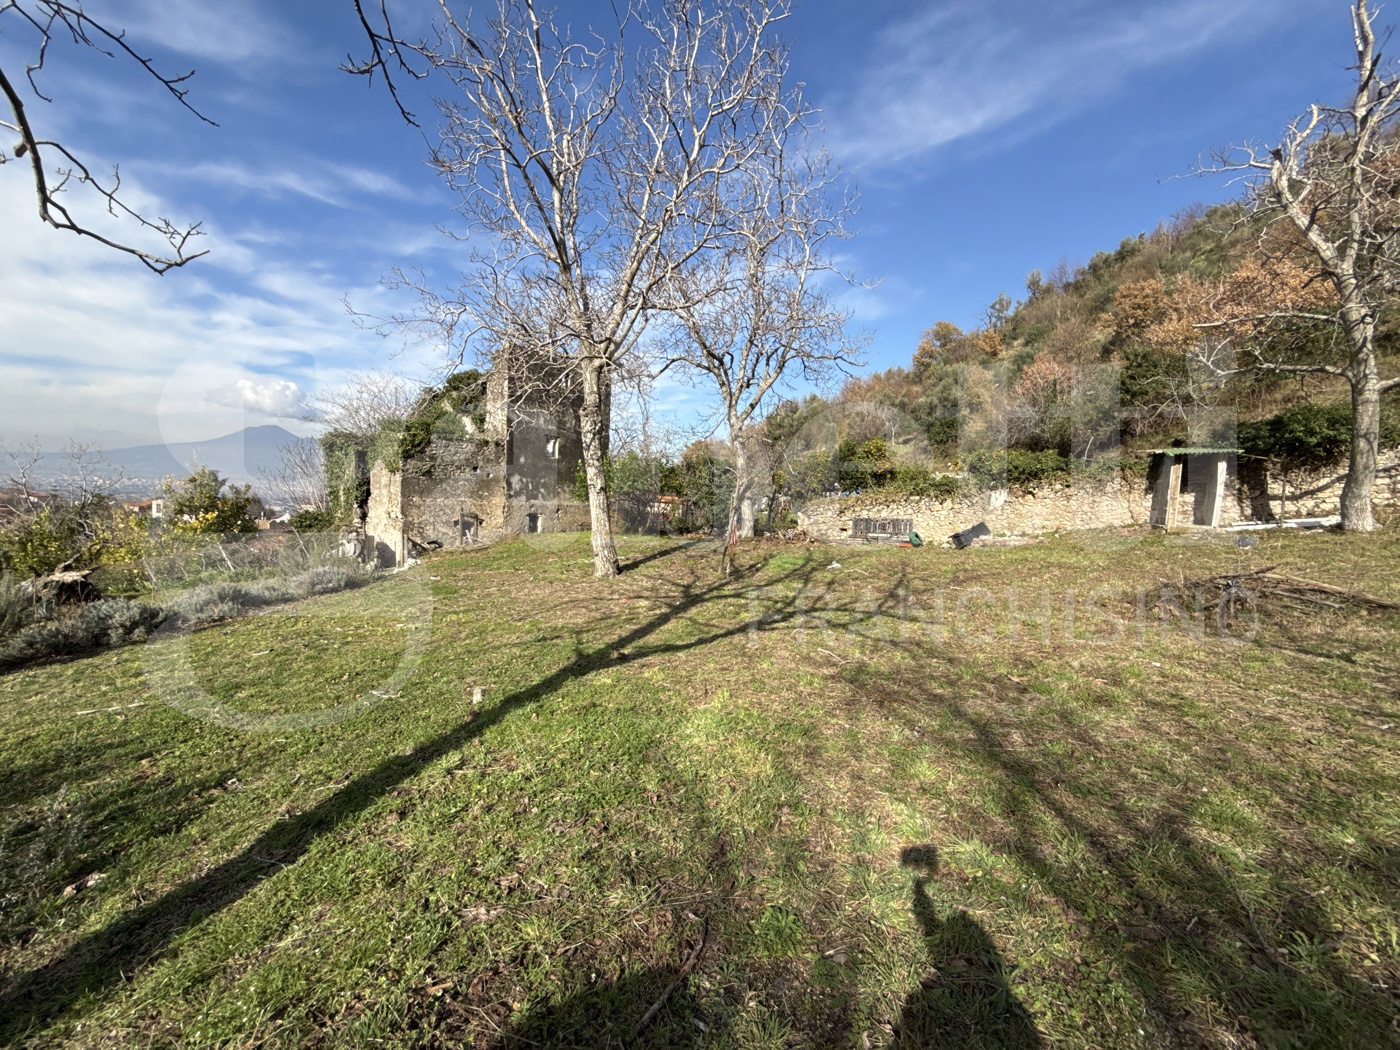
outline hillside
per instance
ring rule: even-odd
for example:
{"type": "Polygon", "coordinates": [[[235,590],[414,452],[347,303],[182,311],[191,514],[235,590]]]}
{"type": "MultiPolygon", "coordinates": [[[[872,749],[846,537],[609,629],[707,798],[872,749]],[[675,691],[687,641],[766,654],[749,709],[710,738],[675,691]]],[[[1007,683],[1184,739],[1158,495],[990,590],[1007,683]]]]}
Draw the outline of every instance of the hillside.
{"type": "MultiPolygon", "coordinates": [[[[1147,234],[1131,237],[1076,269],[1062,263],[1047,275],[1037,270],[1028,277],[1025,298],[1015,303],[1005,294],[987,308],[982,326],[966,332],[947,322],[933,323],[912,353],[911,365],[848,382],[836,404],[877,403],[899,411],[905,437],[915,433],[937,457],[955,458],[958,447],[1000,446],[1089,458],[1186,440],[1198,443],[1239,440],[1236,426],[1268,420],[1304,405],[1319,406],[1349,430],[1346,383],[1328,376],[1238,376],[1222,382],[1191,360],[1186,351],[1201,335],[1192,325],[1206,302],[1233,296],[1236,302],[1288,295],[1326,296],[1287,252],[1272,245],[1238,204],[1187,212],[1147,234]]],[[[1243,359],[1251,342],[1265,342],[1298,360],[1308,360],[1322,338],[1316,331],[1274,329],[1236,334],[1233,360],[1243,359]]],[[[1380,347],[1385,374],[1397,370],[1395,316],[1382,317],[1380,347]]],[[[856,428],[848,437],[876,436],[856,428]]],[[[1386,433],[1394,442],[1397,428],[1392,421],[1386,433]]]]}

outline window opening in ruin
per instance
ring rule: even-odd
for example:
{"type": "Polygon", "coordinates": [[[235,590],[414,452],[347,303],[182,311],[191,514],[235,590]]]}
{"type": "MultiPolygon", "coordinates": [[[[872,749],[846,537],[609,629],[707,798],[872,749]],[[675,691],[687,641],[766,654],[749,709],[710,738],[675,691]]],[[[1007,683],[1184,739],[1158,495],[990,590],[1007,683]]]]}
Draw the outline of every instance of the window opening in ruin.
{"type": "Polygon", "coordinates": [[[556,436],[552,436],[546,439],[545,446],[545,453],[548,458],[553,459],[557,459],[559,454],[559,438],[556,436]]]}
{"type": "Polygon", "coordinates": [[[527,516],[527,527],[526,531],[529,533],[539,533],[539,515],[535,513],[529,513],[527,516]]]}

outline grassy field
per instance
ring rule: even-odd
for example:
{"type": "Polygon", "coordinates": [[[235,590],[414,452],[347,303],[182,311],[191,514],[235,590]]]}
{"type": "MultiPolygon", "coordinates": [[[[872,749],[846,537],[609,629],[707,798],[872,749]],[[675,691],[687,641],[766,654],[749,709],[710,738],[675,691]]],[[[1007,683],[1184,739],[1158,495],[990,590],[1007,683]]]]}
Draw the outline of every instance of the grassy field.
{"type": "Polygon", "coordinates": [[[1400,599],[1400,536],[1393,529],[1371,536],[1263,535],[1258,546],[1096,534],[1007,549],[873,549],[754,543],[725,581],[712,548],[642,537],[624,542],[621,579],[593,580],[586,538],[542,536],[434,559],[374,585],[139,646],[0,676],[0,1044],[37,1046],[315,1047],[319,1046],[1074,1047],[1379,1047],[1400,1045],[1400,650],[1397,615],[1276,602],[1227,624],[1195,615],[1189,586],[1162,600],[1161,583],[1277,563],[1302,576],[1400,599]]]}

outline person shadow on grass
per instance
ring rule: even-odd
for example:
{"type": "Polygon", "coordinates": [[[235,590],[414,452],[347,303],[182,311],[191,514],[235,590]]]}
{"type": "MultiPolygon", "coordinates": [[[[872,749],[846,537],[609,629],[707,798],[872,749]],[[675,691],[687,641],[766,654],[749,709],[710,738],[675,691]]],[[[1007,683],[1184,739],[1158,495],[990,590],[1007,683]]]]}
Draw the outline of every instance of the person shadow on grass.
{"type": "Polygon", "coordinates": [[[903,849],[900,863],[919,872],[914,881],[912,907],[923,934],[931,968],[907,998],[896,1027],[894,1046],[903,1050],[1037,1050],[1043,1046],[1032,1019],[1010,989],[1010,973],[989,936],[975,919],[959,909],[941,918],[925,887],[938,868],[938,855],[934,846],[916,846],[903,849]]]}

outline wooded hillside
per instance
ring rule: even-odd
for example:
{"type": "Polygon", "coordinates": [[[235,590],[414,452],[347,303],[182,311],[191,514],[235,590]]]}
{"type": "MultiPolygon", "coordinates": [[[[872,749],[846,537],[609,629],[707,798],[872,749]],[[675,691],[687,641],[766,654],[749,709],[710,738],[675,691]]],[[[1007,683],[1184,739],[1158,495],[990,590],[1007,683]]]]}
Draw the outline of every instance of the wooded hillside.
{"type": "MultiPolygon", "coordinates": [[[[1329,375],[1245,373],[1222,379],[1196,362],[1194,350],[1217,316],[1264,315],[1281,306],[1296,310],[1313,302],[1325,309],[1330,291],[1295,261],[1275,230],[1262,230],[1241,203],[1190,210],[1075,267],[1063,261],[1048,273],[1031,272],[1023,300],[1014,302],[1004,293],[985,310],[980,327],[967,331],[941,320],[925,330],[908,366],[849,381],[830,405],[840,410],[850,448],[882,436],[909,461],[964,466],[982,450],[1006,448],[1011,459],[1030,460],[1016,453],[1040,453],[1045,469],[1066,468],[1071,463],[1133,458],[1143,450],[1181,442],[1238,445],[1247,453],[1300,464],[1333,461],[1345,454],[1351,428],[1347,384],[1329,375]]],[[[1291,320],[1286,326],[1265,321],[1231,327],[1229,352],[1244,356],[1256,345],[1304,362],[1324,352],[1332,330],[1291,320]]],[[[1387,375],[1396,370],[1396,319],[1391,311],[1382,317],[1379,342],[1387,375]]],[[[1387,405],[1383,442],[1394,445],[1400,436],[1394,403],[1387,405]]],[[[794,413],[814,411],[786,404],[768,422],[786,430],[794,413]]]]}

